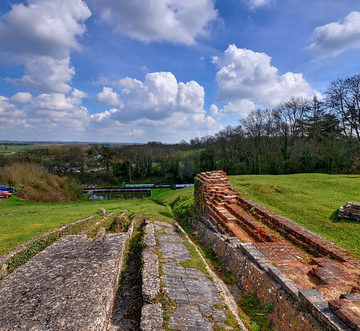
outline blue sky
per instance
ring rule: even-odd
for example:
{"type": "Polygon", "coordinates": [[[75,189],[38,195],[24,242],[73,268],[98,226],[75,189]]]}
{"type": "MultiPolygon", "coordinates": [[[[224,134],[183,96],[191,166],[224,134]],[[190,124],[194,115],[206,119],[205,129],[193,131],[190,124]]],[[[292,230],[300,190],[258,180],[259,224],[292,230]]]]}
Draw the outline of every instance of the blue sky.
{"type": "Polygon", "coordinates": [[[294,96],[310,97],[322,94],[333,79],[344,78],[359,73],[360,37],[360,4],[358,0],[218,0],[32,0],[16,1],[0,1],[0,139],[15,140],[42,140],[136,142],[155,140],[173,142],[214,133],[228,125],[234,125],[254,108],[274,107],[294,96]]]}

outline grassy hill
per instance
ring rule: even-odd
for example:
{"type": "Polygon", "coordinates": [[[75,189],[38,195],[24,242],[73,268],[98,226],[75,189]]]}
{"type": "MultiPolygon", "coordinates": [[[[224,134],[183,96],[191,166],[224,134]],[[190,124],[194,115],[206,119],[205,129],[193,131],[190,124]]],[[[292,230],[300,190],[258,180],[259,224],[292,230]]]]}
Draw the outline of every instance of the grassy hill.
{"type": "Polygon", "coordinates": [[[130,212],[152,215],[160,219],[166,216],[169,212],[167,207],[157,204],[149,200],[133,200],[91,201],[61,202],[62,203],[46,203],[22,201],[14,197],[0,201],[0,255],[10,251],[20,244],[33,238],[45,232],[56,228],[64,224],[95,214],[99,208],[105,208],[108,212],[126,210],[130,212]]]}
{"type": "Polygon", "coordinates": [[[251,175],[229,176],[231,184],[242,195],[258,202],[262,204],[271,210],[281,215],[289,218],[310,230],[343,247],[360,257],[360,223],[337,219],[337,213],[339,206],[349,201],[360,201],[360,175],[338,175],[316,174],[295,174],[291,175],[251,175]]]}

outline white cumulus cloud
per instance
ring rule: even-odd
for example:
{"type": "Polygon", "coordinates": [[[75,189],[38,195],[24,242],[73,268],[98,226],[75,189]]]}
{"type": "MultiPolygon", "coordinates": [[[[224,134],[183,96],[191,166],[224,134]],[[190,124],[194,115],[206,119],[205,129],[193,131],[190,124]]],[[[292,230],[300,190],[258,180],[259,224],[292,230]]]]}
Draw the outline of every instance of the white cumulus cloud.
{"type": "Polygon", "coordinates": [[[28,92],[18,92],[18,93],[11,97],[11,101],[17,104],[23,104],[28,103],[32,101],[32,95],[28,92]]]}
{"type": "Polygon", "coordinates": [[[220,109],[215,105],[211,105],[210,110],[211,115],[215,117],[219,118],[230,115],[239,115],[240,118],[244,117],[252,111],[256,109],[256,107],[253,101],[246,99],[241,99],[239,100],[235,100],[237,101],[227,103],[224,107],[220,109]]]}
{"type": "Polygon", "coordinates": [[[214,57],[213,62],[217,65],[219,69],[216,76],[218,87],[218,99],[221,101],[235,101],[243,99],[253,100],[262,105],[276,105],[281,102],[287,101],[291,96],[301,96],[308,97],[316,93],[305,79],[302,74],[290,72],[280,75],[277,68],[271,65],[271,57],[264,53],[255,52],[251,50],[238,48],[234,45],[230,45],[224,53],[222,57],[214,57]]]}
{"type": "Polygon", "coordinates": [[[216,19],[218,14],[215,8],[213,0],[194,0],[190,1],[176,0],[153,0],[149,1],[137,0],[89,0],[90,7],[100,14],[101,19],[112,27],[115,32],[123,34],[145,42],[158,41],[165,41],[188,44],[193,44],[198,36],[202,36],[207,34],[209,30],[209,24],[216,19]]]}
{"type": "Polygon", "coordinates": [[[163,137],[169,141],[178,141],[182,139],[189,139],[197,135],[211,134],[217,132],[222,126],[211,116],[206,114],[204,107],[204,101],[205,95],[204,88],[195,81],[185,82],[178,82],[175,76],[170,72],[156,72],[146,74],[145,79],[142,81],[127,77],[119,81],[114,85],[119,89],[119,93],[111,91],[119,96],[124,105],[120,108],[114,108],[90,116],[90,121],[92,126],[97,129],[106,126],[107,130],[113,129],[113,134],[119,130],[123,133],[127,132],[128,137],[135,137],[150,140],[160,139],[163,137]],[[141,134],[132,134],[133,131],[141,134]]]}
{"type": "Polygon", "coordinates": [[[24,69],[24,75],[19,81],[30,89],[33,90],[45,92],[55,92],[66,93],[70,91],[72,87],[68,84],[75,73],[74,67],[70,66],[70,57],[58,59],[47,56],[39,56],[26,59],[24,69]]]}
{"type": "Polygon", "coordinates": [[[122,109],[116,114],[123,121],[131,121],[140,118],[146,118],[152,120],[160,120],[171,116],[173,112],[190,113],[206,113],[203,108],[205,95],[204,88],[194,81],[184,83],[178,82],[175,76],[170,72],[156,72],[146,74],[144,82],[139,80],[127,77],[117,82],[116,85],[120,90],[119,94],[123,105],[122,109]]]}
{"type": "Polygon", "coordinates": [[[117,106],[122,106],[122,103],[118,94],[110,87],[103,87],[103,90],[97,95],[96,100],[101,103],[106,105],[117,106]]]}
{"type": "Polygon", "coordinates": [[[313,33],[313,43],[309,47],[309,49],[323,57],[335,56],[340,54],[349,49],[360,48],[360,12],[356,11],[353,11],[345,17],[343,21],[339,22],[333,22],[316,28],[313,33]]]}
{"type": "Polygon", "coordinates": [[[39,133],[40,131],[42,140],[57,140],[71,140],[83,134],[89,122],[89,117],[87,108],[82,105],[82,99],[86,97],[85,93],[74,88],[70,94],[66,95],[61,93],[43,93],[37,96],[33,96],[27,92],[20,92],[14,95],[10,98],[0,96],[0,129],[6,130],[7,134],[6,139],[18,139],[19,135],[25,139],[35,140],[40,138],[39,133]]]}
{"type": "Polygon", "coordinates": [[[86,29],[84,23],[92,14],[83,0],[27,0],[25,4],[14,4],[9,12],[0,17],[0,51],[9,62],[24,65],[24,76],[18,81],[32,89],[41,91],[65,93],[70,91],[69,83],[75,72],[74,68],[70,65],[69,55],[72,50],[80,48],[76,38],[83,35],[86,29]]]}
{"type": "Polygon", "coordinates": [[[16,108],[16,106],[12,100],[3,96],[0,96],[0,128],[6,130],[7,134],[9,134],[9,130],[14,128],[27,126],[26,125],[26,123],[24,119],[24,112],[16,108]]]}
{"type": "Polygon", "coordinates": [[[51,94],[44,93],[34,98],[32,102],[24,107],[23,110],[26,115],[27,123],[33,127],[41,129],[42,133],[48,134],[49,130],[59,130],[63,132],[58,132],[54,131],[54,135],[61,134],[67,130],[72,130],[83,131],[88,119],[88,109],[82,105],[82,99],[87,95],[81,91],[74,89],[69,96],[59,93],[49,93],[51,94]]]}

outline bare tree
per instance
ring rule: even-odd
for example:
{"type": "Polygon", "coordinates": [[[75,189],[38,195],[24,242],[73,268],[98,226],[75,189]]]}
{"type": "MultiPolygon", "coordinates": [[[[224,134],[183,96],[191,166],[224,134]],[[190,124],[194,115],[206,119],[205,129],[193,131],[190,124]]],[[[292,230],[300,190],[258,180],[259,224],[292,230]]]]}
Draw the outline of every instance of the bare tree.
{"type": "Polygon", "coordinates": [[[261,162],[262,162],[261,158],[263,151],[266,147],[266,143],[275,133],[276,129],[274,119],[273,112],[269,110],[265,110],[257,109],[248,114],[246,118],[241,121],[241,125],[245,133],[246,137],[248,137],[252,143],[253,150],[255,162],[255,172],[261,174],[262,172],[261,162]]]}
{"type": "Polygon", "coordinates": [[[325,91],[327,105],[338,118],[341,121],[344,134],[349,138],[353,138],[355,136],[360,142],[360,74],[356,75],[346,79],[339,79],[332,82],[326,92],[325,91]]]}

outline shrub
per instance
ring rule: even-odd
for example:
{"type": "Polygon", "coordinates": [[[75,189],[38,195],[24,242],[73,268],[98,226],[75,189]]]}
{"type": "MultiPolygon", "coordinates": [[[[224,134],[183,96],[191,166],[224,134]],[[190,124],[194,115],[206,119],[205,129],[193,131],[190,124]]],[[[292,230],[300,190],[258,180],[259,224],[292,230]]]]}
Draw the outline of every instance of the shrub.
{"type": "Polygon", "coordinates": [[[49,202],[51,201],[56,202],[76,200],[81,198],[82,190],[81,186],[71,178],[67,177],[61,177],[47,173],[37,164],[18,162],[3,168],[0,173],[1,182],[6,183],[12,186],[16,186],[20,188],[19,197],[25,200],[44,202],[49,202]]]}

